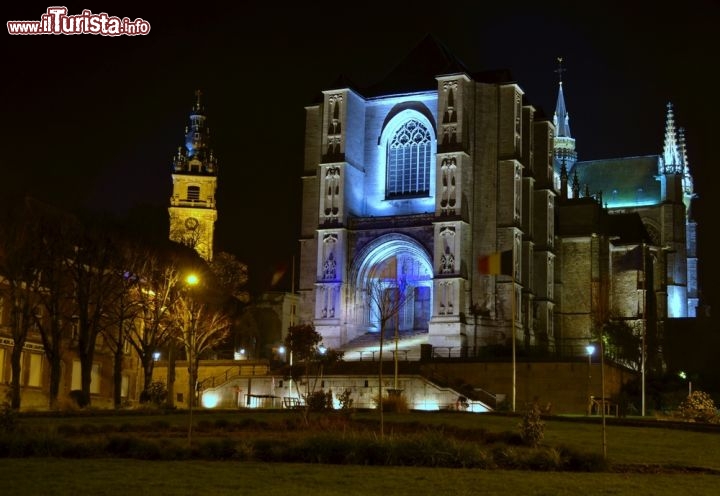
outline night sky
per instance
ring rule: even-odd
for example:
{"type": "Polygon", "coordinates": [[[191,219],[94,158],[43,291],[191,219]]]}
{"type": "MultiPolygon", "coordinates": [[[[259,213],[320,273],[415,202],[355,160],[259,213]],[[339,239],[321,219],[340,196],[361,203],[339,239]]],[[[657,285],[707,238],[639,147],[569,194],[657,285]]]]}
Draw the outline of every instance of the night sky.
{"type": "MultiPolygon", "coordinates": [[[[207,1],[184,4],[163,3],[164,10],[150,2],[109,2],[58,3],[77,15],[84,9],[132,19],[143,18],[152,25],[148,36],[114,38],[92,35],[3,36],[2,119],[1,194],[24,192],[66,209],[106,210],[118,215],[145,208],[165,215],[171,189],[171,159],[182,138],[197,87],[203,90],[214,150],[220,163],[216,249],[232,252],[249,264],[255,284],[262,288],[277,265],[288,265],[297,249],[305,106],[311,104],[342,75],[361,88],[379,81],[428,34],[433,34],[471,70],[509,69],[532,103],[551,117],[557,93],[556,57],[563,56],[565,97],[580,160],[662,153],[666,102],[673,101],[678,126],[685,127],[689,161],[698,195],[695,216],[700,226],[701,284],[712,304],[718,263],[710,260],[713,219],[709,203],[717,173],[715,124],[718,116],[718,1],[688,1],[666,8],[654,1],[627,6],[622,2],[603,2],[601,8],[588,7],[586,2],[531,2],[543,6],[488,8],[486,2],[446,3],[431,11],[418,2],[387,3],[295,2],[291,8],[273,6],[273,2],[240,2],[225,9],[207,1]]],[[[52,3],[25,2],[15,6],[1,6],[3,20],[38,20],[52,3]]]]}

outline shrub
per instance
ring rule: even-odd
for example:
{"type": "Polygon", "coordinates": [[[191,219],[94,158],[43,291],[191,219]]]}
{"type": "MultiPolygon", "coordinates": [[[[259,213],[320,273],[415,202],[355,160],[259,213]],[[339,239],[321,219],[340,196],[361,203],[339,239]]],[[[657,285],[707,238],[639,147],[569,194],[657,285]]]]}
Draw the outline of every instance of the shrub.
{"type": "Polygon", "coordinates": [[[562,468],[565,470],[579,472],[600,472],[609,470],[609,462],[599,453],[595,453],[579,452],[567,447],[560,447],[559,450],[561,454],[563,462],[562,468]]]}
{"type": "Polygon", "coordinates": [[[540,409],[538,403],[533,403],[531,407],[526,411],[519,426],[520,430],[520,435],[525,445],[532,447],[537,447],[544,437],[544,432],[545,424],[541,419],[540,409]]]}
{"type": "Polygon", "coordinates": [[[4,402],[0,407],[0,432],[14,432],[17,427],[17,412],[13,410],[8,402],[4,402]]]}
{"type": "Polygon", "coordinates": [[[340,404],[342,411],[347,411],[352,409],[353,401],[354,401],[351,397],[351,389],[346,389],[336,397],[340,404]]]}
{"type": "Polygon", "coordinates": [[[200,456],[205,459],[216,460],[226,460],[236,458],[237,454],[235,443],[232,439],[225,438],[223,439],[212,439],[201,443],[199,448],[200,456]]]}
{"type": "Polygon", "coordinates": [[[163,459],[164,454],[168,451],[161,448],[157,441],[150,439],[145,439],[132,436],[113,436],[108,439],[106,447],[107,452],[117,456],[148,460],[156,460],[163,459]]]}
{"type": "MultiPolygon", "coordinates": [[[[390,394],[390,395],[382,397],[382,407],[384,412],[407,413],[409,410],[407,398],[401,394],[390,394]]],[[[376,396],[375,401],[376,405],[378,401],[376,396]]]]}
{"type": "Polygon", "coordinates": [[[318,411],[331,410],[333,409],[332,398],[332,392],[328,390],[327,394],[324,390],[319,390],[308,394],[306,397],[306,403],[310,411],[318,411]]]}
{"type": "Polygon", "coordinates": [[[525,461],[526,468],[530,470],[547,471],[554,471],[562,469],[563,462],[562,453],[558,450],[554,448],[542,448],[537,450],[533,450],[527,457],[525,461]]]}
{"type": "Polygon", "coordinates": [[[161,381],[155,381],[150,383],[146,389],[140,393],[140,403],[150,403],[157,406],[161,406],[165,404],[167,396],[167,389],[165,383],[161,381]]]}
{"type": "Polygon", "coordinates": [[[694,391],[681,402],[678,409],[682,417],[690,421],[709,422],[718,423],[718,414],[714,402],[708,393],[701,391],[694,391]]]}
{"type": "Polygon", "coordinates": [[[86,407],[89,403],[88,398],[83,394],[82,390],[72,390],[69,394],[70,399],[78,408],[82,408],[86,407]]]}

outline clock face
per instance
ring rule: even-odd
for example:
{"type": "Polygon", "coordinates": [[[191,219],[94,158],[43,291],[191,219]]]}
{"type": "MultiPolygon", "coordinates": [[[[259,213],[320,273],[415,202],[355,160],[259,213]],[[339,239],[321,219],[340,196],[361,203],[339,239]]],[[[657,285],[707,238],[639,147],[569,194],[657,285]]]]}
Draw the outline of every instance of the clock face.
{"type": "Polygon", "coordinates": [[[185,225],[188,230],[194,230],[198,227],[199,221],[192,217],[190,217],[185,220],[185,225]]]}

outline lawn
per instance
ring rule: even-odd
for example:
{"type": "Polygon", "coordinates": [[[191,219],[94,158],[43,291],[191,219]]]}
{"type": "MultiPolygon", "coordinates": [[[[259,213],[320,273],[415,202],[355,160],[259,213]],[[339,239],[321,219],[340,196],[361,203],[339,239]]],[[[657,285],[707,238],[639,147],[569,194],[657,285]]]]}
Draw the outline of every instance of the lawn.
{"type": "MultiPolygon", "coordinates": [[[[605,432],[608,460],[616,467],[631,465],[635,468],[627,472],[555,472],[485,469],[267,463],[252,461],[156,461],[110,458],[75,459],[53,458],[8,458],[0,460],[0,480],[4,480],[2,495],[90,494],[95,495],[154,494],[270,495],[307,494],[312,491],[313,496],[388,493],[394,496],[435,494],[470,495],[484,494],[565,495],[587,494],[640,495],[716,494],[720,485],[720,431],[703,432],[674,428],[670,424],[650,420],[644,425],[624,426],[609,418],[605,432]]],[[[22,416],[19,423],[32,431],[55,430],[72,425],[78,432],[111,429],[119,425],[130,431],[147,429],[148,425],[162,425],[182,439],[188,424],[187,412],[151,415],[116,415],[22,416]]],[[[409,414],[385,414],[386,436],[391,437],[408,426],[419,431],[430,426],[491,432],[518,431],[519,416],[446,412],[414,412],[409,414]]],[[[564,446],[591,453],[602,453],[602,427],[600,419],[546,417],[543,446],[564,446]]],[[[271,432],[276,424],[299,416],[298,412],[271,412],[253,411],[211,412],[199,411],[194,416],[194,440],[201,440],[204,435],[202,427],[219,421],[242,422],[250,419],[271,432]]],[[[353,420],[376,430],[377,412],[357,412],[353,420]]],[[[235,432],[234,436],[251,436],[252,432],[235,432]]]]}
{"type": "Polygon", "coordinates": [[[575,473],[461,469],[434,469],[411,467],[369,467],[273,463],[182,461],[169,462],[111,459],[76,460],[62,459],[4,459],[0,465],[0,478],[3,482],[2,495],[8,496],[89,495],[97,496],[142,495],[160,495],[187,496],[205,494],[216,496],[279,496],[298,495],[327,496],[331,495],[364,496],[371,494],[386,494],[396,496],[451,495],[455,496],[500,495],[527,495],[560,496],[593,495],[674,496],[690,494],[698,496],[717,494],[720,477],[706,474],[643,474],[575,473]]]}

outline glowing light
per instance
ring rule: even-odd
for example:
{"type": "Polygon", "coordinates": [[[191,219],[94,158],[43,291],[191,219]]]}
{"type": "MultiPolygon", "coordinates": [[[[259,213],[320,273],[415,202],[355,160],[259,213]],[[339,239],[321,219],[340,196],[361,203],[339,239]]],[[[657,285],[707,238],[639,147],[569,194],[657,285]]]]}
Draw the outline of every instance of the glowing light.
{"type": "Polygon", "coordinates": [[[219,395],[215,392],[207,391],[202,396],[202,403],[203,407],[208,408],[214,408],[218,405],[220,400],[219,395]]]}
{"type": "Polygon", "coordinates": [[[192,273],[188,275],[187,276],[185,280],[188,285],[193,286],[197,285],[199,282],[199,278],[196,274],[192,273]]]}
{"type": "Polygon", "coordinates": [[[157,351],[152,354],[154,362],[155,361],[158,361],[160,359],[161,355],[162,354],[158,351],[157,351]]]}
{"type": "Polygon", "coordinates": [[[585,346],[586,353],[590,356],[591,356],[594,354],[595,350],[595,346],[591,344],[585,346]]]}

